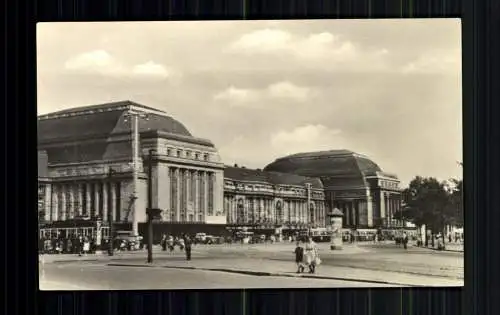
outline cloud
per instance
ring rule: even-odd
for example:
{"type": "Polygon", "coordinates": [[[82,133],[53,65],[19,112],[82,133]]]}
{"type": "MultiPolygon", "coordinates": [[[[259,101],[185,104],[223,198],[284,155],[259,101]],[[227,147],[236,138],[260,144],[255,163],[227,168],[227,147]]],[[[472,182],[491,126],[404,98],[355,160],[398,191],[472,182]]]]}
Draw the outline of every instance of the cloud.
{"type": "Polygon", "coordinates": [[[266,53],[278,52],[290,48],[292,44],[292,35],[282,30],[264,29],[262,30],[258,30],[244,35],[234,42],[230,44],[230,50],[233,52],[266,53]]]}
{"type": "Polygon", "coordinates": [[[213,98],[217,101],[226,101],[235,106],[240,105],[243,103],[253,100],[257,97],[257,92],[253,90],[247,89],[242,89],[231,86],[226,89],[222,91],[215,94],[213,98]]]}
{"type": "Polygon", "coordinates": [[[281,54],[286,53],[298,58],[307,59],[323,58],[327,56],[332,60],[343,60],[351,58],[356,55],[356,48],[350,41],[341,41],[339,37],[328,32],[314,33],[306,37],[295,36],[285,31],[274,29],[264,29],[255,31],[243,35],[238,39],[229,45],[229,52],[240,54],[281,54]]]}
{"type": "Polygon", "coordinates": [[[82,53],[67,60],[64,66],[66,70],[85,73],[118,76],[135,76],[159,78],[167,78],[171,73],[162,65],[151,61],[133,66],[127,66],[115,58],[108,52],[105,50],[94,50],[88,52],[82,53]]]}
{"type": "Polygon", "coordinates": [[[308,100],[315,95],[310,87],[302,87],[294,84],[288,81],[281,81],[270,85],[264,89],[248,89],[238,88],[231,86],[226,89],[215,94],[213,98],[216,101],[224,101],[229,103],[234,106],[238,106],[253,101],[268,99],[280,99],[291,100],[301,102],[308,100]]]}
{"type": "Polygon", "coordinates": [[[289,154],[301,152],[336,149],[346,149],[343,147],[344,142],[341,136],[341,130],[337,129],[332,129],[320,124],[308,124],[293,129],[289,131],[285,130],[277,132],[271,135],[270,139],[270,143],[276,152],[281,152],[281,154],[289,154]]]}
{"type": "Polygon", "coordinates": [[[415,60],[407,64],[401,68],[401,72],[406,74],[423,73],[460,73],[461,65],[461,51],[432,51],[419,57],[415,60]]]}
{"type": "Polygon", "coordinates": [[[169,76],[169,72],[163,65],[159,64],[156,63],[152,61],[145,62],[147,63],[137,65],[132,68],[132,72],[135,74],[145,76],[150,76],[167,77],[169,76]]]}
{"type": "Polygon", "coordinates": [[[103,74],[108,73],[113,73],[122,72],[123,68],[107,51],[103,50],[95,50],[83,53],[82,53],[67,60],[65,64],[65,68],[72,71],[95,72],[103,74]]]}
{"type": "Polygon", "coordinates": [[[306,87],[301,87],[287,81],[283,81],[278,83],[272,84],[268,87],[267,92],[270,97],[277,98],[291,99],[299,101],[304,101],[310,98],[312,93],[310,88],[306,87]]]}

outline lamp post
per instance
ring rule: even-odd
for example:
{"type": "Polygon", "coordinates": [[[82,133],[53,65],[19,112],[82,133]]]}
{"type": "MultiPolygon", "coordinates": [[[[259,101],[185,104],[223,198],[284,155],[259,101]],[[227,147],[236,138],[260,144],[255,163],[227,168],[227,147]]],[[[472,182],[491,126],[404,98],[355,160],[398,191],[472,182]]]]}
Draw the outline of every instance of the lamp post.
{"type": "Polygon", "coordinates": [[[114,242],[113,233],[114,235],[113,226],[113,211],[116,209],[113,209],[112,204],[113,206],[112,197],[112,192],[111,188],[112,184],[112,178],[115,171],[114,169],[110,168],[108,174],[108,184],[107,188],[108,202],[108,208],[107,219],[109,226],[109,233],[108,255],[113,257],[114,253],[113,242],[114,242]]]}
{"type": "Polygon", "coordinates": [[[130,117],[132,125],[131,124],[132,140],[132,158],[133,180],[133,192],[132,197],[134,201],[132,208],[132,229],[134,236],[138,236],[138,218],[136,209],[137,207],[135,200],[137,200],[138,175],[139,171],[138,169],[139,153],[139,118],[147,119],[147,115],[145,113],[134,110],[130,110],[126,113],[125,117],[130,117]]]}
{"type": "Polygon", "coordinates": [[[152,264],[153,260],[153,254],[152,250],[153,242],[153,219],[159,217],[162,209],[157,209],[153,208],[153,184],[152,179],[153,171],[152,173],[153,159],[153,155],[156,151],[154,149],[150,149],[148,159],[148,204],[147,211],[148,237],[148,249],[147,262],[152,264]]]}

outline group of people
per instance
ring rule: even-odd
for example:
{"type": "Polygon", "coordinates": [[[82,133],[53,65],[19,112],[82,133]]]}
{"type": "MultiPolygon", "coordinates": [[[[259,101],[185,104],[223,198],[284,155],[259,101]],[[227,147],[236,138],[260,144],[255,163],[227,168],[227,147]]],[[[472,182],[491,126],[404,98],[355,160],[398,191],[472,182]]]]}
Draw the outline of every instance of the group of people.
{"type": "Polygon", "coordinates": [[[40,254],[79,254],[77,255],[87,254],[95,251],[96,247],[96,243],[94,239],[90,237],[81,235],[72,235],[68,237],[57,236],[59,237],[46,237],[44,236],[39,239],[39,250],[40,254]]]}
{"type": "Polygon", "coordinates": [[[314,243],[311,237],[307,237],[307,239],[305,242],[302,240],[297,241],[296,245],[295,254],[295,260],[298,268],[296,273],[304,273],[306,266],[309,270],[308,273],[314,274],[316,271],[316,267],[320,265],[321,261],[316,243],[314,243]]]}
{"type": "Polygon", "coordinates": [[[166,236],[168,235],[164,234],[161,239],[160,244],[162,248],[162,251],[167,251],[167,248],[170,252],[174,252],[175,245],[178,245],[180,250],[185,252],[186,256],[186,260],[191,260],[191,252],[192,248],[193,240],[189,235],[184,235],[180,237],[166,236]]]}

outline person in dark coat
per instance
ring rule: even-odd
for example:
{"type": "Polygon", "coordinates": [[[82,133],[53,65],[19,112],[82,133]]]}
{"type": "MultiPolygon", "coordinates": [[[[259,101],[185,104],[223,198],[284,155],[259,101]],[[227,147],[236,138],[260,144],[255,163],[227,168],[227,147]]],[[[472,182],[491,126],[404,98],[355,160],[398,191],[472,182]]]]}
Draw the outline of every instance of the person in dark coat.
{"type": "Polygon", "coordinates": [[[164,233],[161,240],[161,243],[162,251],[166,251],[167,249],[167,237],[164,233]]]}
{"type": "Polygon", "coordinates": [[[402,241],[404,249],[407,249],[408,240],[408,236],[406,232],[403,232],[402,241]]]}
{"type": "Polygon", "coordinates": [[[192,240],[191,239],[187,234],[184,239],[184,247],[186,255],[186,258],[188,261],[192,259],[191,258],[192,240]]]}
{"type": "Polygon", "coordinates": [[[295,256],[295,260],[298,268],[297,273],[302,273],[304,270],[304,247],[302,247],[300,242],[297,242],[295,252],[294,250],[295,256]]]}

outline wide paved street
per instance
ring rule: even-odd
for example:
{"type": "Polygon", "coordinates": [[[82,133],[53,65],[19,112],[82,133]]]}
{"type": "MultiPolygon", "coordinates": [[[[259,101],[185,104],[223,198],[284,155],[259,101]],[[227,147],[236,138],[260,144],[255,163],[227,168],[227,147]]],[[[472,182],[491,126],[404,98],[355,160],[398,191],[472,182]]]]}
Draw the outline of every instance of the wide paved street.
{"type": "MultiPolygon", "coordinates": [[[[222,272],[197,270],[161,269],[156,269],[145,267],[113,267],[97,264],[92,264],[83,266],[72,263],[66,264],[54,264],[46,265],[40,279],[40,290],[119,290],[164,289],[226,289],[249,288],[296,288],[319,287],[373,287],[373,284],[346,281],[314,279],[306,279],[287,277],[271,277],[253,276],[222,272]]],[[[389,287],[389,285],[377,284],[378,287],[389,287]]]]}
{"type": "Polygon", "coordinates": [[[177,249],[173,254],[155,250],[155,264],[166,268],[130,267],[122,264],[145,264],[145,252],[118,254],[111,259],[105,256],[79,258],[74,256],[68,257],[47,257],[43,269],[42,289],[68,289],[130,289],[207,288],[324,287],[381,286],[381,280],[396,284],[445,286],[463,285],[463,253],[455,252],[445,252],[413,247],[404,250],[393,244],[361,244],[357,246],[346,245],[343,251],[330,251],[327,244],[319,244],[323,264],[318,269],[317,276],[330,279],[291,278],[295,271],[293,250],[295,245],[288,243],[268,245],[229,245],[197,246],[193,248],[193,261],[187,263],[183,258],[183,254],[177,249]],[[249,270],[255,274],[259,271],[268,271],[267,276],[247,275],[230,272],[235,270],[239,272],[249,270]],[[374,280],[372,284],[364,282],[345,281],[339,280],[374,280]],[[49,262],[55,260],[69,260],[65,262],[49,262]],[[78,259],[86,260],[95,259],[92,261],[74,261],[78,259]],[[182,269],[188,267],[197,269],[190,270],[182,269]],[[279,274],[283,276],[273,276],[279,274]]]}

